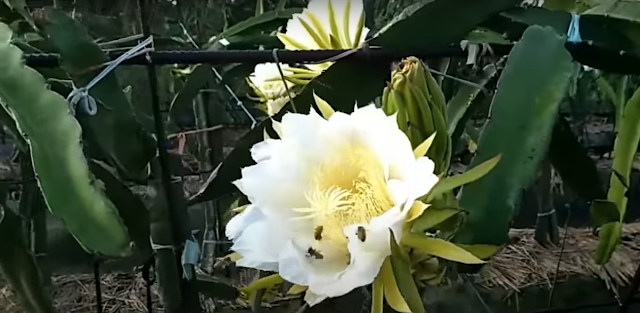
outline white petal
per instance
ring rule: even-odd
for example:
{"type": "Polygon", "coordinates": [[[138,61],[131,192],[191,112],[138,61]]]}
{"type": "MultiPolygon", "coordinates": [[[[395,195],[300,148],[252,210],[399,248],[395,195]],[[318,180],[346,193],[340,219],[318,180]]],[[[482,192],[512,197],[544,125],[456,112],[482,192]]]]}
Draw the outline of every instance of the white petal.
{"type": "Polygon", "coordinates": [[[233,238],[234,243],[231,249],[243,256],[237,263],[238,266],[250,267],[263,270],[274,271],[278,269],[279,249],[286,243],[286,232],[279,228],[273,225],[277,225],[254,206],[250,206],[242,213],[233,217],[229,223],[231,227],[227,226],[226,232],[228,236],[233,238]]]}
{"type": "Polygon", "coordinates": [[[261,142],[256,143],[250,150],[252,157],[255,162],[259,162],[264,161],[271,159],[274,154],[279,150],[277,149],[282,149],[282,141],[275,139],[268,139],[261,142]]]}
{"type": "Polygon", "coordinates": [[[403,204],[409,201],[410,190],[409,189],[410,186],[406,183],[402,181],[393,179],[387,182],[387,187],[393,197],[395,204],[403,204]]]}
{"type": "Polygon", "coordinates": [[[311,274],[304,258],[304,252],[294,244],[293,240],[290,240],[282,247],[282,251],[280,256],[278,272],[284,280],[301,285],[308,285],[310,281],[310,276],[311,274]]]}
{"type": "MultiPolygon", "coordinates": [[[[311,50],[316,50],[321,48],[313,39],[302,25],[299,19],[304,19],[307,24],[311,24],[305,16],[307,9],[304,9],[302,13],[298,13],[293,15],[291,19],[287,23],[286,30],[286,34],[298,42],[306,47],[311,50]]],[[[294,47],[286,47],[287,49],[292,50],[298,50],[294,47]]]]}
{"type": "Polygon", "coordinates": [[[250,202],[257,205],[263,209],[287,210],[304,207],[308,204],[306,194],[313,182],[310,176],[317,165],[331,150],[326,146],[332,144],[322,130],[326,128],[327,121],[317,114],[313,113],[309,115],[286,113],[282,119],[282,139],[256,144],[252,150],[252,154],[258,163],[255,165],[243,168],[241,172],[242,178],[233,183],[249,198],[250,202]]]}
{"type": "Polygon", "coordinates": [[[249,204],[241,213],[237,214],[231,218],[225,227],[225,234],[230,240],[234,240],[238,238],[242,233],[249,225],[260,221],[266,217],[254,206],[249,204]]]}
{"type": "MultiPolygon", "coordinates": [[[[263,85],[267,81],[277,79],[281,79],[280,73],[278,67],[276,63],[263,63],[261,64],[257,64],[252,74],[249,78],[255,85],[259,86],[263,85]]],[[[284,70],[288,68],[289,66],[285,64],[280,64],[280,68],[284,70]]]]}
{"type": "Polygon", "coordinates": [[[283,116],[281,122],[283,133],[283,137],[286,137],[287,140],[291,140],[299,144],[308,144],[309,140],[313,140],[322,134],[324,129],[328,126],[328,121],[314,111],[312,109],[309,114],[288,113],[283,116]]]}
{"type": "MultiPolygon", "coordinates": [[[[366,27],[363,28],[360,38],[360,42],[356,43],[354,42],[356,38],[356,33],[359,19],[363,13],[364,8],[362,0],[351,0],[351,4],[349,22],[349,29],[350,33],[351,41],[354,45],[358,45],[364,41],[369,31],[370,30],[366,27]]],[[[340,17],[344,16],[344,12],[346,5],[347,1],[343,0],[335,0],[332,2],[340,8],[340,17]]]]}
{"type": "Polygon", "coordinates": [[[406,181],[410,187],[410,193],[409,197],[412,199],[416,199],[428,193],[438,181],[438,177],[434,173],[435,163],[427,157],[422,157],[412,163],[413,169],[409,172],[411,173],[406,181]]]}
{"type": "Polygon", "coordinates": [[[299,163],[292,157],[283,157],[279,156],[272,159],[263,161],[255,165],[243,168],[241,171],[242,178],[234,182],[240,191],[247,196],[250,202],[266,209],[272,209],[276,210],[282,208],[303,207],[307,202],[304,192],[306,189],[305,177],[305,172],[300,172],[299,163]],[[291,162],[288,167],[286,164],[287,160],[291,162]]]}
{"type": "MultiPolygon", "coordinates": [[[[267,112],[268,116],[272,116],[276,114],[288,103],[290,99],[289,98],[286,94],[281,97],[276,99],[270,100],[269,100],[265,103],[267,107],[267,112]]],[[[293,98],[296,95],[292,95],[293,98]]]]}
{"type": "Polygon", "coordinates": [[[236,263],[237,266],[240,267],[252,268],[264,271],[278,271],[278,262],[270,262],[264,261],[257,257],[244,257],[239,260],[236,263]]]}
{"type": "Polygon", "coordinates": [[[328,297],[324,296],[318,295],[308,290],[307,290],[305,294],[304,300],[308,303],[310,307],[311,307],[321,302],[327,298],[328,297]]]}
{"type": "MultiPolygon", "coordinates": [[[[287,29],[286,34],[310,49],[320,49],[320,47],[312,38],[300,22],[299,19],[304,19],[309,25],[313,26],[307,15],[309,11],[314,14],[318,19],[327,33],[331,35],[331,27],[329,21],[328,0],[311,0],[306,8],[299,14],[294,14],[287,24],[287,29]]],[[[346,49],[358,46],[364,41],[370,29],[363,27],[359,42],[355,42],[356,33],[361,30],[357,28],[359,19],[363,13],[363,0],[351,0],[351,5],[349,17],[349,30],[351,41],[354,46],[348,47],[341,47],[346,49]]],[[[347,0],[333,0],[331,2],[334,8],[338,24],[338,28],[342,31],[345,26],[343,24],[347,0]]],[[[287,47],[288,50],[290,48],[295,49],[293,47],[287,47]]]]}

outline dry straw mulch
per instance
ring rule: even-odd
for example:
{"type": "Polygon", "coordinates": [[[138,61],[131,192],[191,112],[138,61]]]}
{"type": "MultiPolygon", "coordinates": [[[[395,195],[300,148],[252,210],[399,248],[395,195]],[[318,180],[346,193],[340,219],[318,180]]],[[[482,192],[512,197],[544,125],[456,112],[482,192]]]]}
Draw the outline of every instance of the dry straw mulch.
{"type": "MultiPolygon", "coordinates": [[[[561,246],[544,248],[533,239],[533,229],[511,230],[510,237],[517,242],[502,249],[483,270],[484,282],[487,287],[501,287],[508,290],[519,291],[527,287],[537,285],[546,285],[551,287],[557,271],[558,280],[573,276],[587,276],[599,278],[605,282],[608,288],[615,292],[629,283],[640,263],[640,223],[632,223],[623,226],[622,242],[606,265],[600,266],[594,263],[593,258],[597,246],[598,238],[592,234],[591,230],[569,228],[559,265],[561,246]]],[[[561,241],[565,234],[564,229],[560,229],[560,237],[561,241]]]]}
{"type": "MultiPolygon", "coordinates": [[[[533,239],[533,229],[511,230],[512,243],[501,250],[482,271],[484,287],[497,287],[517,292],[527,287],[538,285],[546,285],[550,287],[553,283],[560,254],[560,247],[544,248],[533,239]]],[[[604,266],[598,266],[592,260],[597,244],[597,238],[587,229],[569,229],[558,272],[558,281],[570,276],[588,276],[602,279],[613,292],[628,284],[640,262],[640,223],[624,225],[622,243],[614,254],[610,262],[604,266]]],[[[101,284],[104,313],[146,312],[146,287],[141,275],[114,273],[103,276],[101,284]]],[[[53,280],[53,299],[58,312],[72,313],[95,312],[96,300],[92,275],[57,276],[53,280]]],[[[7,287],[0,287],[0,307],[3,313],[24,313],[7,287]]],[[[162,312],[161,305],[156,290],[152,287],[154,306],[154,312],[162,312]]],[[[214,307],[209,300],[205,305],[208,312],[214,307]]],[[[564,230],[560,230],[560,237],[564,237],[564,230]]]]}
{"type": "MultiPolygon", "coordinates": [[[[104,313],[112,313],[147,312],[146,305],[146,284],[140,274],[126,273],[115,273],[102,276],[101,283],[102,304],[104,313]]],[[[96,296],[93,275],[87,274],[80,275],[68,275],[53,277],[52,282],[53,287],[52,298],[57,312],[74,313],[96,312],[96,296]]],[[[2,287],[0,291],[0,311],[4,313],[25,313],[20,307],[16,300],[7,287],[2,287]]],[[[161,309],[159,298],[156,292],[152,292],[154,303],[154,312],[162,312],[155,309],[161,309]]]]}

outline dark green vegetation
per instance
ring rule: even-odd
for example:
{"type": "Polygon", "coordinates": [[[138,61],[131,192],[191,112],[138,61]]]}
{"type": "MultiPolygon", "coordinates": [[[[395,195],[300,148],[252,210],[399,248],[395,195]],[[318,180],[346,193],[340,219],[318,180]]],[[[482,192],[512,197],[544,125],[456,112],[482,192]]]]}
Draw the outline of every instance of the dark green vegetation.
{"type": "MultiPolygon", "coordinates": [[[[2,162],[8,179],[26,181],[22,188],[0,184],[0,272],[30,312],[54,312],[46,287],[52,274],[91,271],[94,261],[99,261],[104,271],[127,270],[153,262],[163,304],[168,312],[195,312],[200,308],[198,293],[217,300],[235,300],[239,292],[211,269],[216,257],[226,255],[228,245],[203,245],[203,273],[194,274],[193,268],[181,264],[183,244],[195,232],[196,240],[223,241],[230,208],[243,201],[231,182],[239,178],[241,168],[252,164],[249,148],[271,130],[271,122],[247,96],[246,78],[253,70],[253,64],[157,66],[160,103],[171,152],[169,172],[173,178],[170,190],[163,190],[157,153],[151,98],[144,67],[120,67],[89,91],[99,107],[96,115],[69,115],[65,99],[74,86],[85,86],[99,71],[109,52],[129,50],[138,40],[119,40],[141,32],[136,1],[82,2],[4,0],[0,6],[0,120],[8,137],[2,162]],[[55,68],[30,68],[22,62],[22,53],[60,53],[62,66],[55,68]],[[236,103],[236,96],[261,123],[248,132],[249,119],[236,103]],[[13,168],[21,168],[20,178],[13,168]]],[[[447,128],[453,147],[451,172],[459,173],[461,167],[471,169],[500,154],[500,161],[489,174],[455,190],[459,202],[432,208],[431,222],[423,219],[417,225],[463,244],[507,244],[510,226],[537,227],[536,238],[542,244],[559,243],[558,226],[570,215],[569,225],[600,226],[598,251],[592,255],[597,263],[606,263],[620,243],[623,224],[640,216],[634,185],[637,180],[635,161],[640,132],[638,66],[640,49],[640,1],[547,1],[544,7],[518,7],[519,0],[369,1],[365,2],[366,24],[372,31],[371,46],[409,51],[458,46],[463,39],[470,45],[493,45],[498,50],[514,44],[508,55],[478,54],[471,60],[466,55],[442,56],[426,61],[430,68],[477,84],[470,85],[434,74],[447,104],[447,128]],[[581,12],[581,36],[587,43],[565,43],[572,12],[581,12]],[[610,165],[602,155],[614,151],[610,165]]],[[[304,1],[176,1],[156,1],[149,21],[156,49],[232,49],[283,48],[273,33],[305,5],[304,1]]],[[[348,62],[342,59],[306,86],[295,99],[296,110],[307,113],[313,106],[314,91],[339,111],[350,112],[354,103],[378,102],[390,77],[389,64],[348,62]]],[[[420,291],[413,283],[399,246],[394,246],[393,266],[402,293],[414,312],[421,312],[420,291]]],[[[292,106],[288,105],[274,117],[278,121],[292,106]]],[[[447,277],[455,277],[457,270],[474,270],[453,267],[447,277]]]]}

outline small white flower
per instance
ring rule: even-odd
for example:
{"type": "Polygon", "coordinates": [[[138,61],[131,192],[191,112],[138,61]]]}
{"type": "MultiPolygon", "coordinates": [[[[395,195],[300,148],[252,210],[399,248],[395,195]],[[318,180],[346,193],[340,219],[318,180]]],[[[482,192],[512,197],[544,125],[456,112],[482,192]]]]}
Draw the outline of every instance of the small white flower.
{"type": "Polygon", "coordinates": [[[272,116],[279,112],[281,108],[289,102],[289,95],[294,98],[297,92],[293,89],[296,85],[301,86],[305,85],[314,78],[317,74],[313,71],[303,68],[299,68],[291,67],[285,64],[281,64],[280,68],[284,77],[281,74],[276,63],[265,63],[256,65],[254,72],[248,77],[249,85],[257,95],[259,99],[266,107],[268,115],[272,116]]]}
{"type": "MultiPolygon", "coordinates": [[[[293,83],[282,79],[282,78],[275,63],[266,63],[256,65],[254,71],[249,77],[249,84],[260,99],[266,106],[267,112],[269,116],[276,114],[288,101],[288,92],[294,92],[290,90],[294,85],[293,83]]],[[[283,71],[289,68],[289,66],[284,64],[280,66],[283,71]]]]}
{"type": "MultiPolygon", "coordinates": [[[[360,47],[369,31],[364,25],[363,0],[311,0],[302,13],[294,14],[288,22],[286,33],[277,33],[278,37],[287,50],[348,49],[360,47]]],[[[319,64],[309,64],[295,68],[285,65],[281,65],[287,84],[283,82],[275,63],[258,64],[249,79],[251,87],[265,105],[269,116],[276,114],[289,100],[287,91],[291,92],[294,85],[304,85],[331,66],[334,62],[326,62],[319,64]]],[[[295,92],[290,94],[295,97],[295,92]]]]}
{"type": "MultiPolygon", "coordinates": [[[[278,37],[287,50],[350,49],[360,47],[363,43],[369,31],[364,25],[363,0],[311,0],[302,13],[294,14],[287,24],[286,33],[277,33],[278,37]]],[[[333,64],[328,62],[323,64],[308,65],[309,68],[321,72],[333,64]]]]}
{"type": "Polygon", "coordinates": [[[305,299],[312,306],[329,297],[339,297],[358,287],[372,283],[378,274],[385,258],[390,255],[389,229],[400,242],[409,210],[416,199],[428,193],[438,180],[434,172],[434,163],[427,157],[416,158],[408,138],[398,127],[395,115],[390,118],[372,104],[350,113],[333,112],[325,119],[313,110],[308,115],[288,113],[283,116],[281,123],[274,122],[274,127],[281,139],[268,139],[253,146],[251,153],[257,164],[242,169],[242,177],[234,183],[248,198],[251,203],[242,213],[233,217],[226,226],[226,234],[234,243],[231,249],[242,255],[237,265],[269,271],[276,271],[287,281],[308,287],[305,299]]]}

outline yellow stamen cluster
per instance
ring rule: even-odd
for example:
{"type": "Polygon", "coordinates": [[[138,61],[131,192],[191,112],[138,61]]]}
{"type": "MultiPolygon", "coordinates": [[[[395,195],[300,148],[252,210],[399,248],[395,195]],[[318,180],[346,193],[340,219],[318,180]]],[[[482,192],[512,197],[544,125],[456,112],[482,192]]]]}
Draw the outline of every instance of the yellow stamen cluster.
{"type": "Polygon", "coordinates": [[[336,158],[330,159],[318,165],[314,172],[314,188],[308,193],[309,208],[296,209],[299,213],[304,213],[306,218],[312,218],[316,226],[315,233],[321,227],[321,235],[315,234],[316,239],[328,240],[346,249],[347,242],[343,230],[345,226],[360,223],[367,223],[373,218],[379,216],[391,208],[394,204],[390,193],[386,185],[386,180],[381,164],[373,152],[368,147],[356,144],[346,147],[342,153],[336,154],[336,158]]]}

